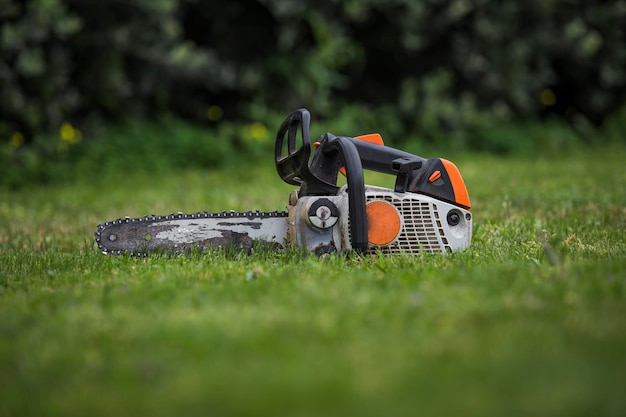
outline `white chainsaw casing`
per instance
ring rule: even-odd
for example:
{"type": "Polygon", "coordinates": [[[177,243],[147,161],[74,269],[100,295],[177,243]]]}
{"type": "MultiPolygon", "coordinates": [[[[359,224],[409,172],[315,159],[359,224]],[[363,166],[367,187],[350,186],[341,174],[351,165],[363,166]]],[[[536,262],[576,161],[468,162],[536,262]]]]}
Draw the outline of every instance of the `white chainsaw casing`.
{"type": "MultiPolygon", "coordinates": [[[[365,186],[366,205],[380,200],[394,207],[400,220],[400,229],[396,236],[388,243],[377,245],[369,243],[368,248],[369,253],[395,254],[402,253],[443,253],[459,251],[469,247],[472,235],[472,215],[468,210],[426,195],[411,193],[397,193],[390,189],[373,186],[365,186]]],[[[290,197],[288,230],[287,235],[290,242],[320,254],[351,249],[348,190],[344,185],[335,196],[305,196],[298,198],[295,191],[290,197]],[[336,207],[336,216],[320,207],[329,206],[329,202],[336,207]]]]}

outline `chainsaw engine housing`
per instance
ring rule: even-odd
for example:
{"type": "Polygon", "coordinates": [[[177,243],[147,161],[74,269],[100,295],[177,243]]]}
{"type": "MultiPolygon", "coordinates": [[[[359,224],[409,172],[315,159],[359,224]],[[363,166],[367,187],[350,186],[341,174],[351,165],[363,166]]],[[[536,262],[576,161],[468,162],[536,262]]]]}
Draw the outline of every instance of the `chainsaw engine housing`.
{"type": "MultiPolygon", "coordinates": [[[[390,189],[373,186],[366,186],[365,191],[368,228],[368,243],[367,252],[372,254],[427,253],[445,253],[465,249],[470,245],[472,232],[472,214],[463,208],[429,196],[415,193],[397,193],[390,189]]],[[[336,196],[304,196],[297,199],[297,192],[292,193],[290,199],[287,237],[291,244],[304,247],[318,254],[329,253],[352,249],[350,231],[350,219],[348,213],[348,196],[347,187],[343,186],[336,196]]]]}

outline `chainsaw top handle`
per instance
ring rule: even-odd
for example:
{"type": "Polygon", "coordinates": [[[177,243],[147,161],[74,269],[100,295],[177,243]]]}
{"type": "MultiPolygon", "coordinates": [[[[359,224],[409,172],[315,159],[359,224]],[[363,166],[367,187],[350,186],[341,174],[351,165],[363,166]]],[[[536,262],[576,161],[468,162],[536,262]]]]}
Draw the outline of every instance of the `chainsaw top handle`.
{"type": "Polygon", "coordinates": [[[301,108],[290,114],[283,122],[278,130],[275,147],[275,162],[279,175],[285,182],[302,187],[301,195],[334,195],[337,191],[337,177],[342,165],[350,172],[349,167],[341,164],[342,159],[351,157],[345,152],[356,152],[354,159],[360,159],[360,165],[352,169],[352,174],[358,174],[363,168],[396,176],[395,192],[406,192],[411,174],[422,167],[428,160],[412,154],[390,147],[377,145],[349,137],[341,137],[340,142],[350,142],[355,146],[343,145],[339,148],[335,145],[328,145],[335,142],[337,138],[329,133],[325,134],[315,146],[320,146],[310,162],[311,154],[310,133],[310,114],[307,109],[301,108]],[[297,143],[300,136],[300,144],[297,143]]]}
{"type": "MultiPolygon", "coordinates": [[[[361,161],[361,168],[394,175],[396,179],[394,191],[400,193],[410,192],[428,195],[451,203],[467,209],[471,207],[468,192],[458,168],[451,162],[441,158],[426,159],[391,147],[370,143],[362,137],[344,137],[341,142],[349,141],[353,143],[361,161]]],[[[328,144],[334,136],[328,133],[320,138],[319,145],[310,162],[311,148],[309,137],[310,115],[306,109],[299,109],[292,113],[282,124],[278,132],[275,151],[277,169],[282,179],[291,184],[301,186],[300,195],[335,195],[338,189],[337,184],[337,173],[345,171],[341,167],[350,168],[340,161],[345,155],[333,148],[329,151],[328,144]],[[297,142],[299,130],[302,144],[298,149],[297,142]],[[285,140],[288,144],[285,150],[285,140]]],[[[353,169],[352,175],[359,175],[353,169]]]]}

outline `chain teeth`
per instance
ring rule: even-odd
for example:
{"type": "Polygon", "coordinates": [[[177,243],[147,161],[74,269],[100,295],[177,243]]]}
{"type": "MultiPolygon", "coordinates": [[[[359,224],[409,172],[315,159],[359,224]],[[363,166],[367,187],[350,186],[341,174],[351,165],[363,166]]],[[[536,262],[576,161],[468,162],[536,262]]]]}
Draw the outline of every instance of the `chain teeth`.
{"type": "Polygon", "coordinates": [[[288,216],[287,211],[260,212],[259,210],[242,212],[232,211],[212,212],[207,211],[187,214],[181,212],[168,214],[163,216],[153,214],[135,218],[127,217],[105,222],[98,225],[97,230],[93,233],[99,250],[104,254],[117,255],[127,255],[131,257],[145,257],[150,254],[147,252],[142,252],[115,250],[108,250],[102,243],[102,232],[108,227],[124,223],[149,222],[156,222],[180,219],[209,218],[224,218],[222,217],[234,218],[238,217],[250,220],[257,218],[284,217],[288,216]]]}

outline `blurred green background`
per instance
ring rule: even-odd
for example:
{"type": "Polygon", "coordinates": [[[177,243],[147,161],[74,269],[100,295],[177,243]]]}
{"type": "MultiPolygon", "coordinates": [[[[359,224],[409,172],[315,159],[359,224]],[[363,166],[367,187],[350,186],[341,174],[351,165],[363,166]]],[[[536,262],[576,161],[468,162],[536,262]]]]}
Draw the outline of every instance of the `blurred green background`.
{"type": "Polygon", "coordinates": [[[179,166],[216,167],[241,157],[266,155],[278,124],[293,109],[306,106],[314,116],[313,134],[357,135],[379,130],[389,144],[421,154],[424,149],[469,150],[505,153],[560,152],[570,147],[602,141],[623,142],[626,131],[626,1],[539,0],[475,1],[352,0],[340,2],[269,0],[235,0],[224,2],[193,0],[0,0],[0,185],[14,187],[34,182],[58,181],[70,177],[133,170],[166,169],[179,166]]]}

